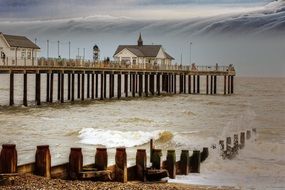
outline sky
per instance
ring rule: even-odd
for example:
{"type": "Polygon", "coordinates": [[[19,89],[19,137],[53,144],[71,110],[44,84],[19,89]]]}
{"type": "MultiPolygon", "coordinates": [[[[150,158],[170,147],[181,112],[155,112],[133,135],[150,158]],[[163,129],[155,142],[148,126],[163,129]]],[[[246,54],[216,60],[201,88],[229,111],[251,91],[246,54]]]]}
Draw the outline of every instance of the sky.
{"type": "Polygon", "coordinates": [[[78,54],[82,55],[85,47],[85,58],[92,59],[92,48],[94,44],[98,44],[101,51],[101,58],[112,57],[118,45],[135,44],[139,33],[143,35],[144,44],[161,44],[167,52],[175,58],[174,63],[190,64],[190,40],[192,44],[191,60],[199,65],[214,65],[218,63],[222,65],[234,64],[240,76],[252,76],[285,77],[285,71],[285,32],[285,1],[281,0],[276,1],[264,0],[107,0],[51,0],[47,1],[39,0],[0,0],[0,32],[18,35],[25,35],[32,40],[37,39],[37,43],[41,48],[41,56],[47,57],[46,41],[50,40],[50,56],[57,57],[57,41],[60,41],[60,56],[68,58],[68,42],[71,42],[72,59],[78,54]]]}

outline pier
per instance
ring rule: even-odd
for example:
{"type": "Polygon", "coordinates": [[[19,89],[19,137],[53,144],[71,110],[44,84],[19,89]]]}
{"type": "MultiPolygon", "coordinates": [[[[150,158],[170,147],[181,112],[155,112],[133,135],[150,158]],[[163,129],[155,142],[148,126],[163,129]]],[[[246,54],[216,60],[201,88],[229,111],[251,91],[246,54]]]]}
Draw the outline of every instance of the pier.
{"type": "Polygon", "coordinates": [[[195,94],[218,95],[218,88],[223,88],[223,95],[230,95],[234,93],[234,83],[235,69],[231,66],[199,66],[193,65],[189,66],[175,65],[130,65],[113,62],[95,62],[79,60],[40,59],[33,61],[33,65],[20,65],[10,64],[0,65],[0,74],[8,74],[10,78],[9,93],[9,106],[15,105],[14,94],[14,84],[15,82],[14,75],[23,75],[23,97],[22,104],[28,107],[28,84],[35,83],[35,104],[40,105],[45,102],[46,103],[61,102],[59,103],[90,100],[118,99],[132,97],[139,97],[158,96],[164,94],[195,94]],[[201,80],[205,80],[205,91],[201,92],[201,80]],[[35,81],[28,81],[28,75],[35,75],[35,81]],[[42,86],[42,79],[45,79],[45,87],[42,86]],[[40,99],[45,92],[45,100],[40,99]],[[47,89],[42,92],[43,88],[47,89]],[[56,94],[53,89],[56,89],[56,94]]]}

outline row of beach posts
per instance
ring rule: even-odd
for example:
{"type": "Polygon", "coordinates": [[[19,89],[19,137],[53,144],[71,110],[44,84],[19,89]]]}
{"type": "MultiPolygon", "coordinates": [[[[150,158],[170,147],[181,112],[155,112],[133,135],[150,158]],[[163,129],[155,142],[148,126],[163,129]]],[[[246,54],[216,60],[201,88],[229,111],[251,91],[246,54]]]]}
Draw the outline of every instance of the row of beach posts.
{"type": "Polygon", "coordinates": [[[200,173],[200,163],[204,161],[209,156],[209,151],[207,147],[204,147],[202,151],[195,149],[190,157],[189,150],[181,150],[180,161],[176,161],[176,150],[168,150],[167,153],[166,160],[162,162],[162,150],[154,147],[152,139],[150,142],[150,158],[151,166],[147,168],[147,154],[145,149],[138,149],[136,155],[136,165],[127,168],[127,159],[126,148],[116,148],[115,161],[115,165],[108,166],[108,156],[106,148],[96,148],[95,163],[89,165],[83,166],[83,157],[81,148],[71,148],[68,163],[63,164],[51,167],[51,155],[48,145],[37,146],[35,157],[35,162],[18,166],[17,163],[17,152],[15,144],[3,144],[0,157],[0,184],[5,185],[13,184],[16,176],[27,173],[33,174],[50,178],[56,178],[72,180],[83,180],[106,181],[115,181],[124,183],[128,181],[166,181],[167,177],[174,179],[178,175],[187,175],[190,173],[200,173]]]}

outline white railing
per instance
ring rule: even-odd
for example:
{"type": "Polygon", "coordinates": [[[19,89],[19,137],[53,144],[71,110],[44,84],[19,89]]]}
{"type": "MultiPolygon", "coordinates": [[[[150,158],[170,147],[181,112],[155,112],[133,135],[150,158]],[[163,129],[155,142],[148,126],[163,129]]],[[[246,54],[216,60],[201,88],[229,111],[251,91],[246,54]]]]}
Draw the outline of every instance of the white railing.
{"type": "Polygon", "coordinates": [[[174,64],[170,65],[148,64],[129,64],[120,62],[110,61],[92,61],[88,60],[58,59],[51,58],[47,59],[43,58],[35,59],[21,59],[6,58],[5,60],[3,59],[0,60],[0,66],[24,66],[31,67],[29,66],[38,67],[49,67],[53,68],[53,67],[76,68],[87,68],[110,69],[118,69],[141,70],[152,70],[156,71],[160,70],[179,71],[185,71],[218,72],[225,72],[234,71],[234,67],[230,65],[228,66],[196,66],[195,64],[189,65],[182,65],[174,64]]]}

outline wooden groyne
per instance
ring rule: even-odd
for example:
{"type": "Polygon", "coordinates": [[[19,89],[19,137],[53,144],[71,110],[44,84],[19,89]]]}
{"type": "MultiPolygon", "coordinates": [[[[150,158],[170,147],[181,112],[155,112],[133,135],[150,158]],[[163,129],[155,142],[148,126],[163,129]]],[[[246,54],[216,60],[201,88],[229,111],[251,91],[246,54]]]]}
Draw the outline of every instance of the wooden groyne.
{"type": "Polygon", "coordinates": [[[106,148],[97,148],[94,158],[95,163],[83,166],[83,156],[81,148],[71,148],[70,151],[68,162],[57,166],[51,166],[51,155],[48,145],[37,146],[35,156],[35,162],[18,166],[17,163],[18,159],[16,145],[12,144],[3,144],[0,156],[0,184],[9,184],[14,176],[26,173],[29,173],[49,178],[58,178],[72,180],[82,180],[86,179],[98,181],[111,181],[124,182],[138,180],[143,182],[148,181],[157,181],[167,177],[174,178],[178,175],[188,175],[189,172],[196,173],[200,173],[200,163],[208,157],[208,148],[204,148],[202,152],[198,150],[193,151],[193,155],[189,156],[189,150],[182,150],[180,160],[176,161],[176,150],[168,150],[167,153],[166,160],[162,161],[162,153],[161,149],[156,149],[152,144],[150,149],[151,155],[150,159],[151,166],[147,168],[147,154],[145,149],[138,149],[136,155],[136,165],[127,167],[127,157],[126,148],[116,148],[115,161],[115,165],[108,166],[108,156],[106,148]]]}
{"type": "Polygon", "coordinates": [[[49,103],[58,102],[63,103],[67,101],[72,102],[79,100],[83,101],[87,99],[93,100],[98,99],[100,100],[117,98],[118,99],[130,97],[155,96],[163,94],[174,94],[178,93],[191,94],[201,94],[214,95],[218,93],[217,88],[223,88],[223,95],[230,95],[234,93],[234,81],[235,71],[233,66],[199,66],[159,65],[126,65],[110,62],[106,63],[90,62],[82,62],[50,60],[40,59],[36,65],[29,66],[25,65],[20,66],[14,65],[4,65],[0,66],[0,74],[9,74],[10,81],[9,92],[9,106],[15,105],[14,94],[14,75],[23,75],[23,94],[22,104],[28,107],[28,87],[31,81],[28,81],[28,75],[35,75],[35,80],[31,83],[35,83],[35,102],[37,106],[44,102],[49,103]],[[205,92],[201,92],[201,77],[205,77],[205,92]],[[42,79],[45,74],[45,92],[42,91],[42,79]],[[223,83],[220,87],[218,77],[223,79],[223,83]],[[43,92],[45,95],[45,100],[40,99],[43,92]],[[57,92],[54,92],[55,87],[57,92]]]}

